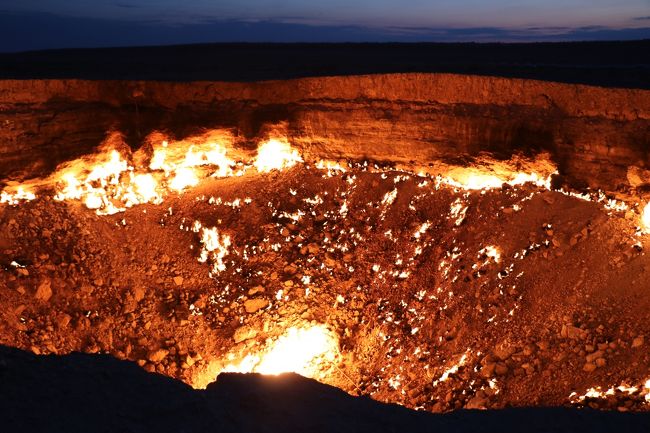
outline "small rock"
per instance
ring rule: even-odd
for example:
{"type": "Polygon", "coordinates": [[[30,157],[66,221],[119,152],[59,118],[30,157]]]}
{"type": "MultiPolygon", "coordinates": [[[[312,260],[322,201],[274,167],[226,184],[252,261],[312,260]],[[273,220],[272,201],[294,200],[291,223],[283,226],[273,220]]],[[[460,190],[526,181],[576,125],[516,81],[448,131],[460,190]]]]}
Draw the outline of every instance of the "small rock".
{"type": "Polygon", "coordinates": [[[35,294],[35,298],[42,301],[46,302],[50,299],[52,295],[51,282],[48,280],[43,280],[39,285],[35,294]]]}
{"type": "Polygon", "coordinates": [[[597,351],[586,356],[586,361],[588,362],[592,362],[597,359],[602,357],[604,354],[604,352],[600,350],[597,351]]]}
{"type": "Polygon", "coordinates": [[[239,343],[253,338],[257,335],[257,331],[251,327],[247,326],[244,326],[237,329],[233,335],[233,339],[235,343],[239,343]]]}
{"type": "Polygon", "coordinates": [[[253,313],[268,306],[269,305],[269,301],[265,299],[257,298],[255,299],[250,299],[244,302],[244,307],[247,313],[253,313]]]}
{"type": "Polygon", "coordinates": [[[582,339],[586,338],[588,334],[587,331],[572,325],[563,325],[561,331],[561,337],[573,339],[582,339]]]}
{"type": "Polygon", "coordinates": [[[500,360],[504,361],[508,359],[517,349],[512,345],[507,342],[503,342],[496,346],[493,352],[495,356],[497,356],[500,360]]]}
{"type": "Polygon", "coordinates": [[[487,400],[485,396],[483,395],[479,395],[477,394],[469,400],[465,406],[465,409],[486,409],[487,400]]]}
{"type": "Polygon", "coordinates": [[[137,286],[132,289],[132,294],[135,301],[138,302],[144,299],[146,290],[145,291],[145,287],[137,286]]]}
{"type": "Polygon", "coordinates": [[[62,328],[66,328],[70,322],[71,320],[71,316],[65,313],[58,316],[58,320],[57,322],[59,327],[62,328]]]}
{"type": "Polygon", "coordinates": [[[632,346],[630,347],[634,348],[641,347],[644,343],[644,337],[642,336],[641,336],[634,338],[634,340],[632,342],[632,346]]]}
{"type": "Polygon", "coordinates": [[[248,295],[251,296],[252,296],[258,293],[263,293],[265,290],[263,286],[255,286],[248,291],[248,295]]]}
{"type": "Polygon", "coordinates": [[[583,367],[583,371],[588,372],[593,372],[598,367],[594,364],[589,362],[587,363],[585,363],[583,367]]]}
{"type": "Polygon", "coordinates": [[[495,371],[497,363],[493,362],[489,362],[481,368],[480,373],[482,377],[487,378],[491,378],[493,375],[495,371]]]}
{"type": "Polygon", "coordinates": [[[182,276],[175,276],[173,279],[174,283],[178,286],[182,286],[184,279],[182,276]]]}
{"type": "Polygon", "coordinates": [[[150,362],[154,363],[158,363],[162,361],[169,353],[169,351],[165,349],[159,349],[154,351],[150,351],[147,356],[147,358],[150,362]]]}
{"type": "Polygon", "coordinates": [[[506,364],[501,362],[500,362],[496,364],[495,371],[496,374],[501,376],[505,375],[508,371],[508,368],[506,364]]]}

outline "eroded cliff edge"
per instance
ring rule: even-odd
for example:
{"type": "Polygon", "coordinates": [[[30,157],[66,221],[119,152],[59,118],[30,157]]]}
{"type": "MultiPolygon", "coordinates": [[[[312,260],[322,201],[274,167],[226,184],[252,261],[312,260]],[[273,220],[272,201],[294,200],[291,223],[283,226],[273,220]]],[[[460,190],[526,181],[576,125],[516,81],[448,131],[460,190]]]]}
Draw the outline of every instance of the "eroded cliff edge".
{"type": "Polygon", "coordinates": [[[650,90],[614,89],[528,80],[445,74],[390,74],[361,76],[314,78],[253,83],[48,80],[8,80],[0,82],[0,178],[22,180],[46,174],[63,161],[92,151],[105,138],[108,131],[121,131],[132,148],[138,148],[151,131],[162,130],[180,138],[213,128],[231,128],[237,134],[240,147],[252,149],[272,125],[283,124],[290,141],[306,155],[321,158],[366,159],[423,166],[440,162],[468,164],[477,158],[509,159],[515,153],[530,155],[548,151],[566,181],[574,188],[590,187],[625,197],[643,196],[649,177],[645,171],[650,167],[650,90]]]}

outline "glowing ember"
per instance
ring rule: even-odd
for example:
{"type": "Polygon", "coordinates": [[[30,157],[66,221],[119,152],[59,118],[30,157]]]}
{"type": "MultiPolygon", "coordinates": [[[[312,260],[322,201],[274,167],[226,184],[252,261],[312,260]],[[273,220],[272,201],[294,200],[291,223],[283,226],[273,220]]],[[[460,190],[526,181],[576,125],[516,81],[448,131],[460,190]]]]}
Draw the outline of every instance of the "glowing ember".
{"type": "Polygon", "coordinates": [[[277,139],[271,139],[259,145],[257,157],[254,163],[255,166],[259,172],[268,172],[275,169],[279,170],[290,167],[303,160],[300,155],[296,150],[291,148],[290,144],[286,141],[281,141],[277,139]]]}

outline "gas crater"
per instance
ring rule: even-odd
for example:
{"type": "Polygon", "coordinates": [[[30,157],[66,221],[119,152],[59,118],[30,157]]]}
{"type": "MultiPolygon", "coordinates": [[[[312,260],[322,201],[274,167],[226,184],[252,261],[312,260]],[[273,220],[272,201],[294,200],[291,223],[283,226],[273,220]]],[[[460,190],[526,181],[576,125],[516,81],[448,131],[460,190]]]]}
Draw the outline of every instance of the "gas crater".
{"type": "Polygon", "coordinates": [[[0,195],[1,337],[2,344],[42,354],[105,353],[203,389],[223,372],[298,373],[355,394],[432,412],[523,406],[562,406],[639,411],[650,408],[649,331],[650,214],[646,196],[650,110],[648,92],[479,77],[407,74],[240,84],[105,83],[50,81],[5,83],[3,117],[15,122],[3,133],[2,162],[5,174],[0,195]],[[102,115],[89,122],[64,120],[85,108],[102,115]],[[632,101],[640,102],[634,110],[623,109],[632,101]],[[31,86],[43,92],[24,94],[31,86]]]}

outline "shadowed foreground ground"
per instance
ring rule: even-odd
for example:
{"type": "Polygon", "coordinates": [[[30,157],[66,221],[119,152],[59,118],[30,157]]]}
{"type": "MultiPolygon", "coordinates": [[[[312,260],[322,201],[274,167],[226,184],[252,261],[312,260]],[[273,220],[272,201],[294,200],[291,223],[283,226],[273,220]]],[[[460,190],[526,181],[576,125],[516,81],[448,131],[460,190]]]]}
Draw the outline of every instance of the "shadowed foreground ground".
{"type": "Polygon", "coordinates": [[[3,431],[40,432],[178,432],[245,431],[249,432],[294,431],[335,431],[339,432],[374,431],[511,432],[524,430],[528,432],[604,432],[608,431],[647,432],[650,428],[650,414],[628,414],[571,409],[536,408],[495,411],[462,411],[444,415],[436,415],[408,410],[399,406],[382,404],[366,398],[353,397],[335,388],[292,374],[275,377],[232,374],[222,375],[205,390],[194,390],[182,383],[160,375],[147,373],[132,363],[101,355],[74,354],[65,356],[40,356],[3,346],[0,350],[0,423],[3,431]]]}

